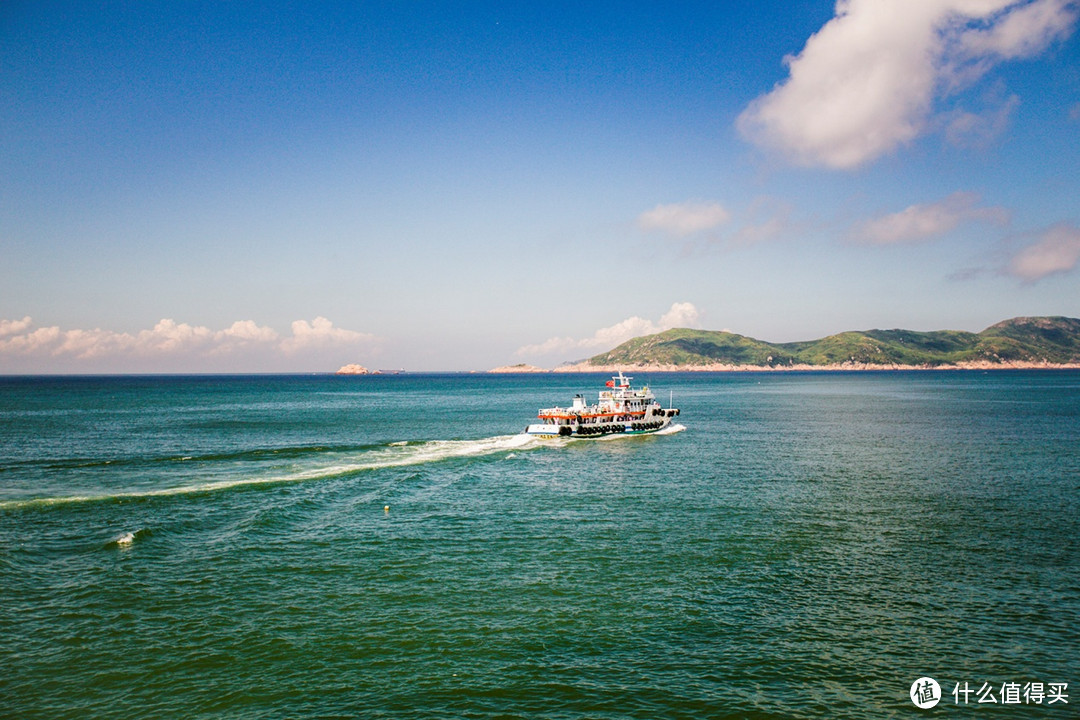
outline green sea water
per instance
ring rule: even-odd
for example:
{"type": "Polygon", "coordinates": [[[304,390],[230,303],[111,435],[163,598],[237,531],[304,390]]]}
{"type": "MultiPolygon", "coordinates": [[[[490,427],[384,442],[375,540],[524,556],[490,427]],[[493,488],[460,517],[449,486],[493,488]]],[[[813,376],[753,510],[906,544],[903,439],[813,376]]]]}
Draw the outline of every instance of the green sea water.
{"type": "Polygon", "coordinates": [[[1080,372],[1004,372],[659,374],[646,378],[660,399],[681,408],[679,433],[542,442],[519,434],[539,409],[604,389],[602,375],[0,378],[0,716],[18,718],[305,718],[739,718],[1076,717],[1080,685],[1080,372]],[[914,680],[935,677],[942,695],[938,708],[920,711],[908,696],[914,680]],[[1010,684],[1056,686],[1059,697],[1005,702],[1010,684]],[[989,686],[994,704],[952,692],[989,686]]]}

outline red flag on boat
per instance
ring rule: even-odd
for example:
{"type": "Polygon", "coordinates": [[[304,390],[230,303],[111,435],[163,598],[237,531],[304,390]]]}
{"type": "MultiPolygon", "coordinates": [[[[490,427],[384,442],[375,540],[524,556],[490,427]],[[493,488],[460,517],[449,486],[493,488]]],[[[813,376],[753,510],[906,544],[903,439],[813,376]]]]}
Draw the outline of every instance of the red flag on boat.
{"type": "Polygon", "coordinates": [[[610,380],[606,382],[606,386],[612,389],[615,385],[614,380],[610,380]]]}

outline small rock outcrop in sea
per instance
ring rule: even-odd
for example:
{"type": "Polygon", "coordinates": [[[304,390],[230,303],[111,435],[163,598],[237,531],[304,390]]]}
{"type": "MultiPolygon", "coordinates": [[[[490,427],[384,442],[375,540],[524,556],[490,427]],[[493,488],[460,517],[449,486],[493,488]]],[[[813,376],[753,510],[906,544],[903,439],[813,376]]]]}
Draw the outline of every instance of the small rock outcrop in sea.
{"type": "Polygon", "coordinates": [[[499,367],[489,370],[490,373],[545,373],[550,371],[545,369],[523,363],[499,367]]]}
{"type": "Polygon", "coordinates": [[[370,371],[364,366],[357,364],[346,364],[336,371],[336,375],[359,375],[376,374],[378,371],[370,371]]]}

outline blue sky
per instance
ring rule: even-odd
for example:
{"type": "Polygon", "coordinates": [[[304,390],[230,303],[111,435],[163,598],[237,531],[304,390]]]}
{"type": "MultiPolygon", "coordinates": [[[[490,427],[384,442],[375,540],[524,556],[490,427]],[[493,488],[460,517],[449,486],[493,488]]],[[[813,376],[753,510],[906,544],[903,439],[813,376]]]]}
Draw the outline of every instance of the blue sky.
{"type": "Polygon", "coordinates": [[[350,361],[382,369],[467,370],[520,362],[549,366],[599,353],[635,335],[677,326],[723,329],[775,342],[810,339],[853,328],[975,329],[1018,315],[1080,315],[1080,6],[1073,0],[871,0],[733,3],[281,3],[8,2],[0,6],[0,372],[328,371],[350,361]]]}

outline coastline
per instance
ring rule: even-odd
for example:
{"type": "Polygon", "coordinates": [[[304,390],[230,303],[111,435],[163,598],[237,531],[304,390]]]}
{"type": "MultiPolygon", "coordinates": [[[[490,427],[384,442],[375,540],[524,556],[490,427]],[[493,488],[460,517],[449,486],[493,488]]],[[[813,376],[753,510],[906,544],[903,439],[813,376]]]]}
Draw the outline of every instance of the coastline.
{"type": "Polygon", "coordinates": [[[697,365],[647,364],[631,364],[593,365],[586,363],[578,363],[546,369],[529,366],[505,366],[492,369],[486,372],[494,374],[622,372],[644,372],[653,373],[676,372],[786,372],[827,371],[834,372],[899,371],[1012,370],[1053,370],[1080,369],[1080,363],[1058,363],[1023,361],[994,362],[988,361],[979,361],[934,365],[925,364],[917,365],[858,363],[850,362],[821,365],[800,364],[780,365],[741,365],[718,363],[697,365]]]}
{"type": "MultiPolygon", "coordinates": [[[[1061,316],[1024,316],[1001,321],[978,333],[947,330],[932,331],[888,330],[847,331],[814,340],[791,343],[769,343],[729,332],[676,328],[630,339],[607,352],[561,365],[546,372],[580,373],[585,372],[802,372],[915,371],[1080,369],[1080,319],[1061,316]]],[[[491,370],[500,373],[545,372],[539,368],[520,363],[491,370]]]]}

